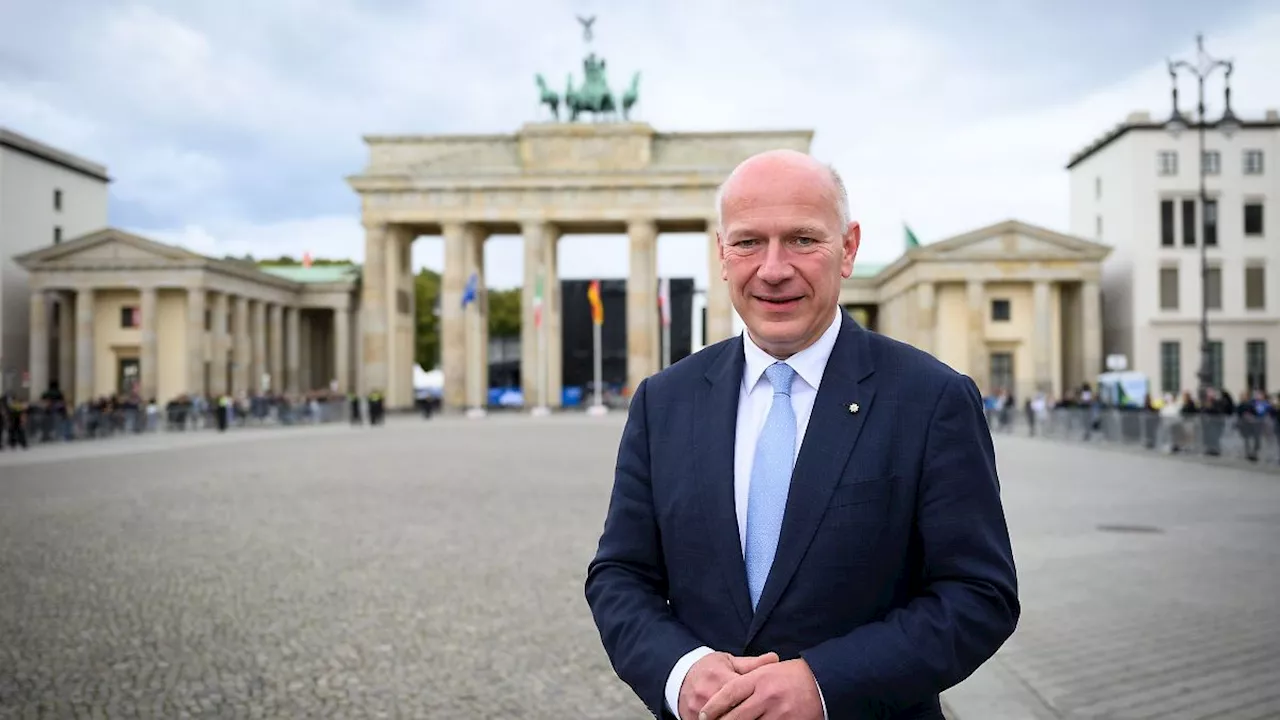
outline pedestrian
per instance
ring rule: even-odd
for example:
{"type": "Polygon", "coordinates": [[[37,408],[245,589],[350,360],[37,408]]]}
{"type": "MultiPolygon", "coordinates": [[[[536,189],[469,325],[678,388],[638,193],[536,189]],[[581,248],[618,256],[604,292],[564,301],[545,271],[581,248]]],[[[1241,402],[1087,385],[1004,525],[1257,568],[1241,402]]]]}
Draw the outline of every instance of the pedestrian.
{"type": "Polygon", "coordinates": [[[850,277],[860,239],[839,174],[803,153],[777,150],[750,158],[733,171],[718,195],[720,274],[747,329],[641,381],[633,392],[617,455],[612,494],[596,554],[588,566],[584,592],[611,665],[656,718],[783,717],[811,720],[855,718],[943,720],[939,695],[987,661],[1013,632],[1020,613],[1013,556],[1003,511],[991,434],[976,384],[923,351],[862,328],[838,304],[842,279],[850,277]]]}

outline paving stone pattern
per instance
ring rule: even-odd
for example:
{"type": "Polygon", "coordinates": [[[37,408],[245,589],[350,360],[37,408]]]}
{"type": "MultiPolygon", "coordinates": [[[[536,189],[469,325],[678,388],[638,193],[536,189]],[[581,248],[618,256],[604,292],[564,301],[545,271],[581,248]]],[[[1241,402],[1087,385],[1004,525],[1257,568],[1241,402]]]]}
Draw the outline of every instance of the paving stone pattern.
{"type": "MultiPolygon", "coordinates": [[[[174,439],[171,445],[144,442],[40,448],[22,456],[0,455],[0,717],[241,717],[644,718],[647,711],[612,674],[582,596],[582,582],[602,521],[621,420],[494,418],[485,421],[397,419],[379,430],[326,427],[174,439]]],[[[1279,614],[1280,480],[1272,476],[1015,438],[1001,438],[998,446],[1026,607],[1021,629],[983,673],[947,694],[956,710],[973,708],[971,688],[997,672],[1010,690],[1039,703],[1036,718],[1259,718],[1280,716],[1279,614]],[[1160,532],[1102,532],[1098,524],[1154,526],[1160,532]]]]}
{"type": "Polygon", "coordinates": [[[1280,477],[1272,473],[1182,463],[1177,459],[1075,447],[1022,438],[1000,438],[998,447],[1004,500],[1014,540],[1024,612],[1017,632],[989,665],[946,696],[963,720],[997,717],[981,703],[969,708],[966,685],[978,686],[999,673],[1009,694],[1017,693],[1024,704],[1008,717],[1040,718],[1164,720],[1280,718],[1280,570],[1280,477]]]}

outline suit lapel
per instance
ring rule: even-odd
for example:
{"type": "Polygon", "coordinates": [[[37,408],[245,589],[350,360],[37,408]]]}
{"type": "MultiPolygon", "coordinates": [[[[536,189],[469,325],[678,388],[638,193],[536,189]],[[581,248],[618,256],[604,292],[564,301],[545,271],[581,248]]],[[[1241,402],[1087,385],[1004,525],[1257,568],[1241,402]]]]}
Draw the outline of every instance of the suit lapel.
{"type": "Polygon", "coordinates": [[[745,631],[750,622],[752,613],[735,507],[734,474],[734,456],[739,395],[744,365],[743,342],[740,336],[727,344],[705,376],[706,382],[699,385],[695,401],[694,426],[694,451],[695,479],[703,512],[708,522],[707,531],[732,603],[745,631]]]}
{"type": "Polygon", "coordinates": [[[808,548],[870,412],[876,389],[868,379],[873,370],[866,332],[845,314],[840,332],[823,375],[793,474],[774,561],[750,626],[747,639],[748,644],[767,619],[790,581],[808,548]],[[857,403],[857,412],[851,412],[850,405],[857,403]]]}

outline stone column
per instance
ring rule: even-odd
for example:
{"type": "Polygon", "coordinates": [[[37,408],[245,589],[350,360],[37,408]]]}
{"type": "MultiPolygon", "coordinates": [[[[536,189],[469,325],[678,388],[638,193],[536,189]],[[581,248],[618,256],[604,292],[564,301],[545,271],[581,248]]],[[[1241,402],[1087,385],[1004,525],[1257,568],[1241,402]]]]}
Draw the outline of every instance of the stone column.
{"type": "Polygon", "coordinates": [[[463,293],[467,280],[466,267],[467,227],[460,223],[450,223],[443,226],[444,244],[444,265],[441,283],[440,310],[442,372],[444,377],[443,399],[445,406],[451,409],[462,408],[466,403],[467,371],[466,332],[464,312],[461,305],[463,293]]]}
{"type": "Polygon", "coordinates": [[[535,299],[539,282],[542,282],[542,319],[546,318],[546,290],[548,283],[544,267],[546,254],[545,246],[554,232],[551,226],[543,222],[527,222],[522,227],[524,242],[524,266],[522,296],[521,346],[521,388],[525,408],[546,406],[545,388],[546,366],[542,350],[546,327],[544,322],[541,327],[535,327],[535,299]]]}
{"type": "Polygon", "coordinates": [[[708,284],[706,298],[706,344],[710,345],[733,335],[733,307],[727,281],[723,279],[719,248],[717,236],[718,230],[717,221],[713,218],[708,220],[707,231],[708,255],[708,284]]]}
{"type": "MultiPolygon", "coordinates": [[[[309,392],[316,387],[315,371],[316,360],[314,352],[313,331],[314,314],[302,315],[299,309],[299,336],[300,348],[299,371],[299,383],[303,392],[309,392]]],[[[368,392],[369,388],[365,387],[360,394],[365,396],[368,392]]]]}
{"type": "MultiPolygon", "coordinates": [[[[205,345],[206,333],[205,317],[206,313],[206,291],[201,287],[187,288],[187,331],[186,335],[187,351],[187,392],[196,395],[202,395],[208,390],[205,386],[206,349],[205,345]]],[[[216,352],[217,343],[215,338],[214,347],[216,352]]],[[[214,328],[218,327],[215,319],[214,328]]]]}
{"type": "Polygon", "coordinates": [[[1081,298],[1081,309],[1082,353],[1084,365],[1084,381],[1092,387],[1096,385],[1098,375],[1103,369],[1101,310],[1101,294],[1099,284],[1096,280],[1087,280],[1082,283],[1081,298]]]}
{"type": "Polygon", "coordinates": [[[991,390],[988,386],[990,381],[986,343],[986,296],[983,280],[967,280],[968,315],[967,350],[969,366],[966,373],[973,379],[983,393],[991,390]]]}
{"type": "Polygon", "coordinates": [[[28,398],[33,401],[38,399],[49,387],[49,345],[48,299],[44,290],[33,290],[30,297],[29,310],[29,360],[28,364],[29,378],[28,398]]]}
{"type": "Polygon", "coordinates": [[[1052,366],[1052,324],[1050,294],[1050,283],[1046,280],[1036,280],[1033,285],[1033,333],[1031,346],[1034,375],[1034,390],[1050,393],[1053,389],[1052,366]]]}
{"type": "Polygon", "coordinates": [[[464,311],[465,329],[465,403],[470,411],[480,411],[487,407],[488,371],[488,332],[487,299],[483,250],[486,237],[481,229],[473,225],[467,225],[464,235],[464,288],[474,275],[476,279],[476,296],[474,301],[469,303],[464,311]]]}
{"type": "MultiPolygon", "coordinates": [[[[384,394],[384,407],[392,408],[398,405],[403,377],[400,336],[401,332],[399,318],[398,295],[400,291],[402,236],[395,227],[390,227],[384,241],[384,278],[385,308],[387,335],[387,379],[384,394]]],[[[335,373],[339,369],[335,363],[335,373]]]]}
{"type": "Polygon", "coordinates": [[[333,344],[333,361],[334,375],[338,381],[338,393],[347,393],[350,389],[350,364],[349,359],[351,355],[350,338],[350,312],[345,308],[334,308],[333,313],[333,325],[334,329],[333,344]]]}
{"type": "Polygon", "coordinates": [[[628,224],[630,266],[627,287],[627,336],[628,342],[627,393],[633,393],[641,381],[658,370],[657,278],[656,263],[657,230],[654,220],[637,219],[628,224]]]}
{"type": "Polygon", "coordinates": [[[940,350],[937,346],[936,287],[932,281],[923,281],[918,284],[916,289],[917,309],[917,330],[916,335],[917,347],[936,356],[940,350]]]}
{"type": "Polygon", "coordinates": [[[74,293],[68,292],[60,292],[58,302],[58,316],[59,336],[58,342],[59,364],[58,380],[61,389],[67,401],[71,402],[75,396],[75,364],[76,322],[74,310],[74,293]]]}
{"type": "Polygon", "coordinates": [[[238,394],[247,392],[251,386],[251,360],[250,356],[251,344],[249,333],[249,314],[248,299],[242,296],[233,296],[232,301],[234,309],[234,337],[232,341],[232,350],[234,361],[231,394],[238,394]]]}
{"type": "Polygon", "coordinates": [[[389,358],[391,350],[391,334],[394,328],[388,326],[386,276],[386,265],[388,226],[384,224],[366,224],[365,262],[361,282],[361,313],[360,330],[363,334],[361,370],[361,393],[366,394],[376,389],[385,392],[388,384],[389,358]]]}
{"type": "Polygon", "coordinates": [[[228,320],[230,311],[228,294],[219,292],[214,297],[212,320],[212,330],[210,358],[210,382],[209,393],[215,398],[229,392],[227,385],[227,363],[230,340],[228,332],[228,320]]]}
{"type": "Polygon", "coordinates": [[[267,372],[267,348],[266,303],[260,299],[252,302],[252,356],[250,386],[253,391],[261,393],[262,389],[262,375],[267,372]]]}
{"type": "Polygon", "coordinates": [[[558,276],[558,234],[551,234],[547,239],[544,249],[544,266],[546,270],[545,302],[547,365],[547,405],[551,408],[560,408],[563,404],[562,390],[563,384],[563,328],[561,286],[558,276]]]}
{"type": "Polygon", "coordinates": [[[94,331],[95,309],[95,291],[91,288],[78,289],[76,296],[76,361],[75,400],[77,405],[91,400],[95,395],[95,352],[94,331]]]}
{"type": "MultiPolygon", "coordinates": [[[[140,313],[141,314],[139,380],[138,394],[144,403],[155,397],[157,391],[159,362],[158,356],[157,337],[158,320],[157,315],[158,303],[156,287],[142,287],[140,291],[140,313]]],[[[163,403],[164,399],[156,398],[157,402],[163,403]]]]}
{"type": "Polygon", "coordinates": [[[417,365],[417,351],[415,339],[417,324],[416,284],[412,263],[412,246],[419,235],[406,226],[400,226],[398,230],[401,257],[399,283],[405,304],[396,306],[400,325],[398,360],[399,393],[397,407],[410,408],[415,407],[414,376],[417,365]]]}
{"type": "Polygon", "coordinates": [[[290,395],[297,395],[300,391],[300,308],[294,307],[284,308],[285,316],[285,380],[284,384],[285,392],[290,395]]]}
{"type": "Polygon", "coordinates": [[[284,388],[283,367],[283,327],[282,306],[277,303],[272,303],[267,307],[268,323],[268,370],[271,380],[270,389],[274,392],[279,392],[284,388]]]}

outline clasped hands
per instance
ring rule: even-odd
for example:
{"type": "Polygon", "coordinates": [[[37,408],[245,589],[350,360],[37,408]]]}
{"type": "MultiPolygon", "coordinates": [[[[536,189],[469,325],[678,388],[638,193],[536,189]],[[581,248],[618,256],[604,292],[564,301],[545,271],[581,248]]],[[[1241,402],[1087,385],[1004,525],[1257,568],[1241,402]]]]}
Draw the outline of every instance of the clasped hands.
{"type": "Polygon", "coordinates": [[[823,720],[823,709],[815,678],[806,662],[802,659],[780,662],[777,654],[772,652],[756,657],[737,657],[724,652],[716,652],[701,658],[690,669],[680,689],[678,711],[681,720],[790,720],[823,720]]]}

